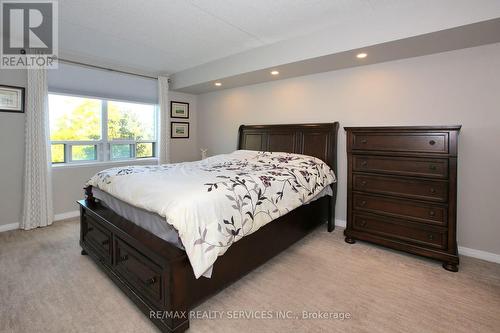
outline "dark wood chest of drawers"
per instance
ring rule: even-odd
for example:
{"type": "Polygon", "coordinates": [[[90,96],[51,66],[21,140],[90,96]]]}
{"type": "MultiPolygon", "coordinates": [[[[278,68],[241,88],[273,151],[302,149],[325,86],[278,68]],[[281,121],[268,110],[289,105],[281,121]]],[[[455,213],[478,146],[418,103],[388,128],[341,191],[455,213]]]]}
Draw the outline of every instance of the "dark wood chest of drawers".
{"type": "Polygon", "coordinates": [[[347,226],[345,232],[346,242],[354,243],[356,239],[372,242],[392,248],[436,259],[442,261],[445,269],[456,272],[459,261],[456,238],[457,155],[457,140],[460,126],[433,126],[431,127],[346,127],[347,137],[348,169],[348,203],[347,226]]]}

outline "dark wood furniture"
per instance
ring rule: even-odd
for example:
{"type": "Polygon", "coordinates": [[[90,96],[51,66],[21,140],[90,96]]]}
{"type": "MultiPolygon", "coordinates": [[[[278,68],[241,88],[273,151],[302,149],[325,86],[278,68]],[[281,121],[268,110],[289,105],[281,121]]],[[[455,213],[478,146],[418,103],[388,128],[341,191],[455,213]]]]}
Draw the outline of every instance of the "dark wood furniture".
{"type": "Polygon", "coordinates": [[[456,273],[459,261],[456,238],[457,164],[457,138],[461,126],[425,126],[423,127],[346,127],[347,135],[348,170],[348,203],[347,226],[345,233],[345,241],[352,244],[357,239],[371,242],[442,261],[445,269],[456,273]]]}
{"type": "MultiPolygon", "coordinates": [[[[103,205],[92,196],[92,187],[87,187],[86,192],[86,199],[79,201],[81,213],[81,227],[80,244],[82,248],[82,254],[88,254],[147,316],[162,332],[181,332],[189,328],[189,311],[205,299],[238,279],[302,238],[316,227],[328,220],[328,231],[333,230],[335,197],[325,197],[298,208],[266,225],[254,233],[240,240],[229,248],[214,264],[212,278],[195,279],[193,271],[185,252],[125,219],[103,205]]],[[[336,172],[338,123],[324,124],[243,126],[239,130],[239,141],[238,148],[244,149],[301,153],[321,158],[336,172]]],[[[331,187],[336,193],[336,183],[331,187]]]]}

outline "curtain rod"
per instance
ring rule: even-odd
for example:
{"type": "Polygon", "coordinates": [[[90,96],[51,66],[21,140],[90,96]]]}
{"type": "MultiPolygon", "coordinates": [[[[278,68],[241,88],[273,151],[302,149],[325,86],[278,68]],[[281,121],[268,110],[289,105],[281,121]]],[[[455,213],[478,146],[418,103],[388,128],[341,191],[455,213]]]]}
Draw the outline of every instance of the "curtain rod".
{"type": "MultiPolygon", "coordinates": [[[[109,71],[115,72],[123,74],[132,75],[145,78],[157,80],[157,77],[134,73],[121,70],[114,69],[95,65],[84,63],[66,59],[60,58],[58,58],[59,61],[65,63],[73,64],[88,67],[104,70],[109,71]]],[[[168,81],[170,82],[170,78],[168,81]]]]}

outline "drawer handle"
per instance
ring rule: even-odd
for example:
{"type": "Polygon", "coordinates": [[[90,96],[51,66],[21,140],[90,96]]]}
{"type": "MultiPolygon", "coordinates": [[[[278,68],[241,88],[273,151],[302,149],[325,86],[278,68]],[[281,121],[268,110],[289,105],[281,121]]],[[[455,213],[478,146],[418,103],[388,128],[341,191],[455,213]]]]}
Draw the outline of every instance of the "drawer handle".
{"type": "Polygon", "coordinates": [[[363,180],[361,183],[362,186],[366,186],[367,185],[367,181],[363,180]]]}
{"type": "Polygon", "coordinates": [[[128,260],[129,259],[128,254],[126,254],[120,257],[120,262],[123,262],[128,260]]]}
{"type": "Polygon", "coordinates": [[[431,171],[436,171],[437,169],[437,167],[436,166],[431,164],[429,167],[431,171]]]}
{"type": "Polygon", "coordinates": [[[145,281],[145,285],[149,286],[155,284],[156,282],[156,277],[157,276],[153,277],[149,279],[148,279],[145,281]]]}
{"type": "Polygon", "coordinates": [[[435,214],[434,210],[430,210],[429,213],[430,216],[435,216],[435,214]]]}
{"type": "Polygon", "coordinates": [[[434,188],[430,188],[430,192],[433,194],[436,193],[436,189],[434,188]]]}
{"type": "Polygon", "coordinates": [[[428,236],[429,240],[434,240],[434,235],[430,234],[428,236]]]}
{"type": "Polygon", "coordinates": [[[362,167],[363,166],[367,166],[367,163],[369,163],[365,160],[361,162],[362,167]]]}
{"type": "Polygon", "coordinates": [[[436,144],[436,141],[432,140],[431,141],[430,139],[429,144],[432,146],[436,144]]]}
{"type": "Polygon", "coordinates": [[[362,227],[365,227],[367,223],[366,220],[362,220],[360,224],[362,227]]]}
{"type": "Polygon", "coordinates": [[[107,239],[101,242],[101,243],[103,246],[108,245],[110,241],[108,240],[110,239],[107,239]]]}
{"type": "Polygon", "coordinates": [[[367,139],[362,139],[361,142],[362,144],[366,144],[367,143],[367,139]]]}
{"type": "Polygon", "coordinates": [[[365,206],[367,202],[364,200],[360,202],[361,207],[362,206],[365,206]]]}

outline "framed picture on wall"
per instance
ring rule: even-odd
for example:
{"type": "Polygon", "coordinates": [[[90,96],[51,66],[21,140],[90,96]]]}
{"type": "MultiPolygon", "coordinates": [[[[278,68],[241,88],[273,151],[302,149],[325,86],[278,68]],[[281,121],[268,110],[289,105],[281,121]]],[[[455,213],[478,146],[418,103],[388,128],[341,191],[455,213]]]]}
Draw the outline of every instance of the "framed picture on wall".
{"type": "Polygon", "coordinates": [[[189,138],[189,123],[187,122],[171,122],[171,138],[189,138]]]}
{"type": "Polygon", "coordinates": [[[0,85],[0,112],[7,112],[24,113],[24,108],[25,88],[23,87],[8,86],[4,85],[0,85]]]}
{"type": "Polygon", "coordinates": [[[173,101],[171,101],[171,118],[181,118],[188,119],[189,117],[189,103],[173,101]]]}

